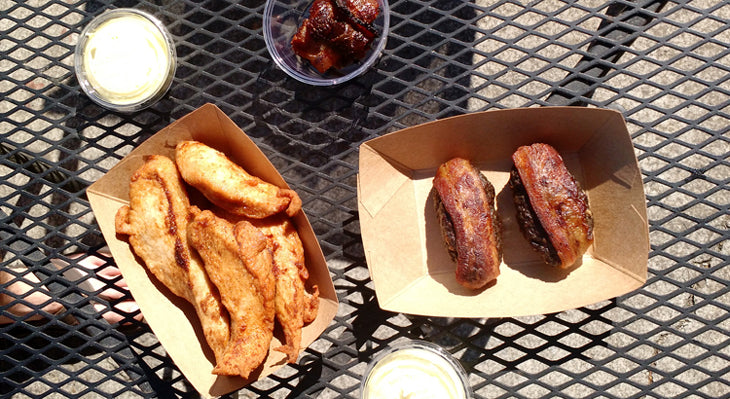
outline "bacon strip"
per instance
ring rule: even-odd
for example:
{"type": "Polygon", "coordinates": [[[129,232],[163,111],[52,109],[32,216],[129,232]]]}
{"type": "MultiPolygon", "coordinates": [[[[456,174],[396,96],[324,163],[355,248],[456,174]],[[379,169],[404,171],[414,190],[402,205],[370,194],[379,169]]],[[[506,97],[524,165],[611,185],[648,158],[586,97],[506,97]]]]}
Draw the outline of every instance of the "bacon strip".
{"type": "Polygon", "coordinates": [[[593,222],[586,195],[567,168],[558,152],[550,145],[538,143],[528,146],[521,146],[512,156],[517,171],[527,193],[532,207],[560,259],[559,266],[564,268],[570,266],[583,254],[593,241],[593,222]]]}
{"type": "Polygon", "coordinates": [[[484,179],[480,173],[469,161],[459,158],[454,158],[443,164],[437,169],[433,184],[453,227],[457,257],[456,280],[466,288],[477,289],[496,279],[500,273],[499,268],[501,261],[501,238],[500,223],[494,207],[494,188],[484,179]]]}

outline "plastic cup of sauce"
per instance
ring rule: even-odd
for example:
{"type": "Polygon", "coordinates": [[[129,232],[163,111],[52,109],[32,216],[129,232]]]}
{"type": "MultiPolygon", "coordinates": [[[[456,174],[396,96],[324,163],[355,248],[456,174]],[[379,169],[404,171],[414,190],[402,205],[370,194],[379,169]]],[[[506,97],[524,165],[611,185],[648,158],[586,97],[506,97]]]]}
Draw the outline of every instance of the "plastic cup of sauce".
{"type": "Polygon", "coordinates": [[[448,352],[436,345],[423,341],[414,341],[407,344],[393,347],[380,354],[369,364],[361,384],[361,399],[466,399],[471,398],[471,391],[466,373],[460,364],[448,352]]]}
{"type": "Polygon", "coordinates": [[[129,8],[121,8],[108,11],[95,18],[83,29],[76,47],[74,64],[77,78],[84,92],[95,102],[107,108],[122,112],[134,112],[145,108],[155,103],[166,93],[172,81],[176,67],[176,51],[171,36],[162,23],[153,16],[145,12],[129,8]]]}

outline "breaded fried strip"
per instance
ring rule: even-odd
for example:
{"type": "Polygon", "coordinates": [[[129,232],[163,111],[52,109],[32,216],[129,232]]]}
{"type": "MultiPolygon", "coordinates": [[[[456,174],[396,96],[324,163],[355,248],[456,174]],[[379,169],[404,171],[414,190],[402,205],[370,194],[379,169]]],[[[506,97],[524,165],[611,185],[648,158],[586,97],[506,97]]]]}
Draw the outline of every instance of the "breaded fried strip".
{"type": "Polygon", "coordinates": [[[227,221],[214,215],[210,210],[199,211],[188,227],[188,236],[191,243],[203,258],[206,271],[221,293],[222,302],[231,314],[231,337],[222,359],[213,370],[213,374],[226,375],[239,375],[245,378],[263,362],[267,355],[273,334],[275,311],[274,306],[275,284],[272,269],[272,254],[265,236],[256,228],[245,220],[234,225],[227,221]]]}
{"type": "Polygon", "coordinates": [[[305,289],[305,282],[309,276],[305,263],[304,251],[303,246],[295,226],[287,216],[279,215],[261,220],[252,220],[253,224],[261,230],[271,241],[273,250],[274,262],[273,270],[276,281],[276,294],[275,298],[276,312],[276,317],[283,328],[286,344],[275,349],[286,354],[290,363],[296,362],[300,349],[302,330],[304,324],[313,320],[312,312],[316,317],[318,305],[318,292],[315,285],[315,294],[308,294],[305,289]]]}
{"type": "Polygon", "coordinates": [[[130,204],[119,209],[115,217],[115,226],[118,234],[127,235],[133,250],[144,262],[153,275],[176,295],[185,299],[193,305],[201,323],[206,340],[213,351],[217,362],[221,356],[229,340],[228,314],[221,304],[217,290],[208,278],[197,255],[187,243],[186,231],[189,217],[189,202],[186,191],[174,164],[168,157],[154,155],[146,158],[144,165],[132,175],[129,190],[130,204]]]}
{"type": "Polygon", "coordinates": [[[280,188],[247,173],[244,169],[227,158],[225,154],[199,142],[193,141],[183,141],[178,144],[176,150],[176,162],[183,178],[186,182],[201,191],[203,195],[216,205],[232,213],[258,219],[266,217],[284,211],[290,216],[294,215],[301,209],[301,198],[292,190],[280,188]]]}
{"type": "Polygon", "coordinates": [[[319,290],[317,285],[312,287],[313,292],[311,294],[307,291],[304,292],[304,303],[303,320],[305,324],[307,324],[315,320],[317,316],[319,308],[319,290]]]}

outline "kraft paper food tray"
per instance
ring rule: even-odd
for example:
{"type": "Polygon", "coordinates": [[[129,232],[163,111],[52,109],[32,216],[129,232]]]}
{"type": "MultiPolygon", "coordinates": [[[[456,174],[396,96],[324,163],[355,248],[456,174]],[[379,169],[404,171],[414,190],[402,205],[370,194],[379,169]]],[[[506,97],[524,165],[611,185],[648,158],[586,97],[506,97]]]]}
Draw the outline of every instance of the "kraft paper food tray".
{"type": "Polygon", "coordinates": [[[451,317],[505,317],[551,313],[587,305],[618,296],[642,286],[646,280],[649,245],[645,198],[641,175],[626,125],[620,113],[609,110],[569,107],[545,107],[490,111],[459,116],[404,129],[363,143],[360,148],[358,184],[358,204],[365,255],[380,307],[386,310],[412,314],[451,317]],[[595,223],[593,244],[575,267],[563,270],[544,265],[523,237],[517,224],[511,189],[507,184],[512,163],[511,155],[520,146],[543,141],[554,146],[587,192],[595,223]],[[459,286],[454,277],[455,264],[451,261],[443,244],[430,193],[436,168],[442,163],[456,156],[468,159],[485,174],[495,187],[497,210],[503,224],[503,260],[496,284],[482,290],[473,291],[459,286]]]}
{"type": "MultiPolygon", "coordinates": [[[[144,155],[161,154],[174,158],[175,145],[182,140],[194,139],[221,150],[250,173],[281,187],[288,187],[283,178],[251,139],[214,105],[207,104],[168,126],[141,144],[87,190],[89,201],[112,254],[147,322],[169,355],[192,385],[205,397],[220,396],[240,388],[253,381],[267,376],[286,363],[283,353],[270,350],[264,365],[247,380],[237,377],[222,377],[211,374],[214,364],[214,358],[207,345],[193,307],[184,300],[173,295],[150,274],[134,255],[126,239],[116,236],[113,219],[119,207],[128,203],[129,180],[132,173],[142,165],[144,155]]],[[[298,212],[294,220],[303,243],[311,284],[317,284],[320,292],[320,306],[316,320],[303,328],[302,350],[311,344],[329,325],[337,311],[338,301],[324,256],[310,224],[303,212],[298,212]]],[[[277,324],[271,348],[281,346],[282,335],[277,324]]],[[[188,191],[193,198],[193,189],[188,191]]]]}

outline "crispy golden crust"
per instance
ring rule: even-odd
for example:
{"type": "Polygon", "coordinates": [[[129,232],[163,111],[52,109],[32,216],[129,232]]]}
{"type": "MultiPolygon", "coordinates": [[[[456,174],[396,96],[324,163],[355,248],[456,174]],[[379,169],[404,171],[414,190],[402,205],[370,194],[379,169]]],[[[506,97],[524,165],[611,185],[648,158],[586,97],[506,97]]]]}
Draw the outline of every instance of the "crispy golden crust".
{"type": "Polygon", "coordinates": [[[224,306],[228,309],[231,319],[231,337],[222,359],[213,370],[213,374],[226,375],[239,375],[246,379],[251,372],[260,366],[266,357],[273,334],[275,311],[274,303],[275,285],[272,269],[273,263],[271,250],[265,236],[249,222],[242,221],[234,225],[206,210],[198,213],[188,228],[188,236],[193,247],[200,253],[209,276],[219,289],[224,306]]]}
{"type": "Polygon", "coordinates": [[[228,315],[221,304],[217,291],[208,278],[196,253],[189,247],[186,235],[186,231],[189,219],[189,201],[184,187],[173,162],[167,156],[148,156],[143,166],[133,174],[130,184],[130,204],[119,209],[115,218],[116,230],[118,234],[129,236],[129,241],[134,251],[143,261],[152,274],[176,295],[185,299],[193,305],[200,320],[206,340],[213,351],[217,360],[221,357],[229,338],[228,315]]]}
{"type": "Polygon", "coordinates": [[[518,174],[533,210],[560,260],[558,266],[564,268],[573,264],[587,249],[593,241],[593,222],[586,194],[564,164],[562,158],[554,148],[546,144],[538,143],[528,146],[521,146],[512,156],[518,174]]]}
{"type": "Polygon", "coordinates": [[[455,250],[457,263],[456,276],[457,282],[468,288],[475,289],[481,288],[498,277],[501,260],[501,225],[494,207],[494,190],[491,185],[469,161],[459,158],[454,158],[441,165],[437,170],[433,183],[435,191],[439,198],[435,201],[437,208],[442,206],[448,216],[453,233],[453,245],[455,250]]]}
{"type": "Polygon", "coordinates": [[[295,215],[301,207],[301,198],[292,190],[280,188],[247,173],[244,169],[227,158],[225,154],[199,142],[193,141],[185,141],[178,144],[176,150],[176,162],[182,176],[186,182],[199,190],[207,198],[216,205],[232,213],[258,219],[267,217],[280,212],[285,212],[290,216],[295,215]]]}
{"type": "Polygon", "coordinates": [[[304,292],[304,299],[303,320],[305,324],[307,324],[315,320],[317,316],[319,307],[319,291],[318,286],[314,285],[311,293],[307,291],[304,292]]]}
{"type": "Polygon", "coordinates": [[[276,216],[261,220],[252,220],[251,222],[260,229],[263,234],[269,238],[272,245],[274,260],[274,274],[276,281],[276,295],[275,300],[277,320],[282,327],[284,332],[286,345],[275,349],[286,354],[290,363],[296,362],[300,349],[302,329],[304,324],[313,320],[312,311],[316,317],[318,305],[318,293],[315,286],[315,295],[310,295],[305,291],[305,282],[309,277],[305,262],[304,251],[302,243],[294,225],[288,217],[282,216],[276,216]]]}

